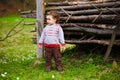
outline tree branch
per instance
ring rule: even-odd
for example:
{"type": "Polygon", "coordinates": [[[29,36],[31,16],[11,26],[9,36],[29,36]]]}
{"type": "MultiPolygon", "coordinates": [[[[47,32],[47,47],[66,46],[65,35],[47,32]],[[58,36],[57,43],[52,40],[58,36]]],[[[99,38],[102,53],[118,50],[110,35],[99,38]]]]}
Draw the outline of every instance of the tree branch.
{"type": "Polygon", "coordinates": [[[12,27],[12,29],[10,29],[4,38],[0,40],[1,41],[3,41],[8,38],[16,34],[17,33],[18,33],[22,30],[24,29],[18,30],[20,31],[13,33],[15,34],[10,35],[15,28],[22,22],[23,22],[25,18],[22,19],[22,20],[17,23],[17,24],[12,27]]]}

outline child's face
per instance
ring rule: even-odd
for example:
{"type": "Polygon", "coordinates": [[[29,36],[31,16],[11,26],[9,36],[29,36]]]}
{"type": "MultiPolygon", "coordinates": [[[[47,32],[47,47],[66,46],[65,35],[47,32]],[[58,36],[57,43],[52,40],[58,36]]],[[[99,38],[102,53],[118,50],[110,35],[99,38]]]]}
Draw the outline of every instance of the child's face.
{"type": "Polygon", "coordinates": [[[46,23],[51,25],[56,23],[56,19],[54,19],[52,15],[47,15],[46,17],[47,21],[48,22],[46,23]]]}

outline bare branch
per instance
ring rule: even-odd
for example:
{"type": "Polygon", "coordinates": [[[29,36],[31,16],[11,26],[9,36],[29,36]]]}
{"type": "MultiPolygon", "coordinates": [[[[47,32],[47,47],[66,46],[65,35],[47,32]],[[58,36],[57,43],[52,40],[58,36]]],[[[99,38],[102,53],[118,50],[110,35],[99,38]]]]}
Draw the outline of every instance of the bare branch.
{"type": "Polygon", "coordinates": [[[22,19],[22,20],[17,23],[17,24],[12,27],[12,29],[10,29],[4,38],[0,40],[1,41],[3,41],[8,38],[16,34],[17,33],[18,33],[22,30],[24,29],[18,30],[20,31],[13,33],[15,34],[10,35],[13,31],[20,23],[24,21],[25,18],[22,19]]]}

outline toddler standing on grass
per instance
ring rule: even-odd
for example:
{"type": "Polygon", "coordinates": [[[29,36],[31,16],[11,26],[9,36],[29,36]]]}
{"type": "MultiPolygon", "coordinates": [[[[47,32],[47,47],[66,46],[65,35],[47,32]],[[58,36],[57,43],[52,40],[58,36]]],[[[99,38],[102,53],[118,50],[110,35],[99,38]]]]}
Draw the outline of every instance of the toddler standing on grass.
{"type": "Polygon", "coordinates": [[[46,16],[47,24],[43,30],[41,36],[39,40],[39,46],[41,49],[43,45],[45,47],[45,51],[46,67],[46,71],[50,71],[51,70],[52,62],[52,57],[54,57],[54,61],[55,61],[56,68],[58,71],[62,71],[63,70],[62,66],[62,62],[60,50],[60,45],[61,43],[61,47],[64,49],[65,49],[65,45],[64,34],[62,29],[60,25],[58,24],[57,23],[59,19],[59,15],[58,13],[54,11],[49,11],[51,12],[48,12],[46,16]],[[44,43],[42,46],[43,41],[44,43]]]}

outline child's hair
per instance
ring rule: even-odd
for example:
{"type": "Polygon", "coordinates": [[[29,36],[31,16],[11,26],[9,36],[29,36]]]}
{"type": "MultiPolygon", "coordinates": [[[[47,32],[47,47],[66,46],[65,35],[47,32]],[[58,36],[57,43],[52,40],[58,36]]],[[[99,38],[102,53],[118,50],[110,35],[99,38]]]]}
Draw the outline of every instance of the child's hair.
{"type": "Polygon", "coordinates": [[[55,21],[58,22],[60,17],[60,16],[56,11],[51,11],[47,12],[47,16],[48,15],[54,16],[52,17],[57,20],[55,21]]]}

